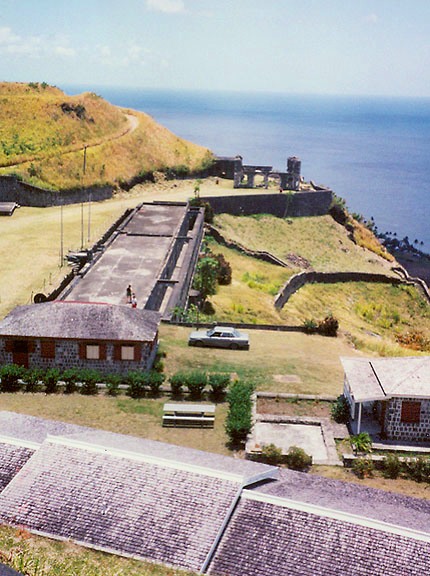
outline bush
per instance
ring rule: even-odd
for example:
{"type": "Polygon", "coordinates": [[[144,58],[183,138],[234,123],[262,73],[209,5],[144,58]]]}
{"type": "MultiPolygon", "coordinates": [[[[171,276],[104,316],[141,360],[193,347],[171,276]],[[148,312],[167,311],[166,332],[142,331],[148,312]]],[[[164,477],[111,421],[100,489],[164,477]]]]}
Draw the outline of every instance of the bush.
{"type": "Polygon", "coordinates": [[[372,477],[374,469],[374,463],[370,458],[366,457],[360,457],[353,462],[352,469],[356,476],[362,479],[368,477],[372,477]]]}
{"type": "Polygon", "coordinates": [[[395,454],[387,454],[383,460],[383,475],[385,478],[396,479],[400,475],[402,467],[399,457],[395,454]]]}
{"type": "Polygon", "coordinates": [[[317,329],[318,333],[325,336],[336,337],[339,326],[338,320],[331,315],[328,315],[326,318],[318,323],[318,327],[317,329]]]}
{"type": "Polygon", "coordinates": [[[309,469],[312,465],[312,456],[308,455],[302,448],[295,446],[291,446],[289,449],[285,459],[288,468],[300,471],[304,471],[309,469]]]}
{"type": "Polygon", "coordinates": [[[372,440],[370,436],[367,432],[362,432],[358,434],[350,437],[350,442],[354,452],[363,453],[370,453],[372,449],[372,440]]]}
{"type": "Polygon", "coordinates": [[[311,319],[307,319],[303,322],[302,326],[306,334],[313,334],[317,332],[318,326],[317,322],[315,320],[311,319]]]}
{"type": "Polygon", "coordinates": [[[95,370],[91,369],[80,370],[79,376],[80,382],[81,380],[80,394],[85,395],[98,395],[98,390],[97,383],[101,380],[101,376],[99,372],[95,370]]]}
{"type": "Polygon", "coordinates": [[[275,444],[271,443],[262,447],[260,460],[265,463],[272,465],[278,465],[282,463],[284,459],[283,453],[281,448],[278,448],[275,444]]]}
{"type": "Polygon", "coordinates": [[[220,253],[215,255],[216,260],[218,261],[218,265],[217,280],[220,285],[227,285],[231,284],[232,280],[232,269],[230,264],[225,258],[223,254],[220,253]]]}
{"type": "Polygon", "coordinates": [[[55,368],[48,368],[42,378],[45,385],[45,394],[55,394],[58,390],[58,382],[60,379],[60,373],[59,369],[55,368]]]}
{"type": "Polygon", "coordinates": [[[65,383],[65,388],[64,392],[68,395],[77,391],[77,384],[80,380],[80,370],[77,368],[69,368],[64,371],[61,378],[65,383]]]}
{"type": "Polygon", "coordinates": [[[240,381],[236,381],[232,385],[227,395],[227,401],[229,405],[229,409],[226,420],[225,427],[228,435],[232,444],[237,444],[245,440],[252,426],[252,402],[251,398],[253,391],[252,385],[240,381]]]}
{"type": "Polygon", "coordinates": [[[133,398],[140,398],[144,397],[147,389],[147,378],[144,372],[136,371],[131,371],[127,373],[125,380],[127,385],[127,395],[133,398]]]}
{"type": "Polygon", "coordinates": [[[206,386],[208,381],[206,372],[197,370],[191,372],[187,375],[186,386],[190,394],[191,398],[196,399],[200,399],[206,386]]]}
{"type": "Polygon", "coordinates": [[[104,377],[106,385],[107,393],[110,396],[118,396],[120,393],[119,385],[121,384],[122,380],[122,376],[114,373],[115,374],[109,374],[104,377]]]}
{"type": "Polygon", "coordinates": [[[408,459],[405,465],[406,472],[410,478],[418,482],[425,482],[430,483],[430,457],[422,456],[417,456],[419,457],[408,459]]]}
{"type": "Polygon", "coordinates": [[[146,383],[149,387],[153,396],[157,396],[159,394],[160,390],[165,378],[163,374],[155,371],[145,373],[146,379],[146,383]]]}
{"type": "Polygon", "coordinates": [[[173,396],[179,396],[183,393],[183,388],[186,384],[187,380],[187,375],[183,372],[177,372],[171,376],[169,380],[171,391],[173,396]]]}
{"type": "Polygon", "coordinates": [[[213,373],[209,374],[208,381],[209,386],[211,389],[211,393],[214,398],[217,399],[223,398],[230,383],[230,374],[224,373],[213,373]]]}
{"type": "Polygon", "coordinates": [[[32,393],[40,391],[40,384],[42,377],[43,371],[39,368],[31,368],[26,371],[23,377],[25,384],[25,392],[32,393]]]}
{"type": "Polygon", "coordinates": [[[338,423],[345,423],[345,424],[349,421],[350,417],[350,408],[349,404],[344,395],[340,395],[335,402],[331,405],[331,416],[334,421],[338,423]]]}
{"type": "Polygon", "coordinates": [[[1,392],[16,392],[20,390],[22,386],[20,380],[25,374],[25,369],[21,366],[13,364],[4,365],[0,368],[1,388],[1,392]]]}

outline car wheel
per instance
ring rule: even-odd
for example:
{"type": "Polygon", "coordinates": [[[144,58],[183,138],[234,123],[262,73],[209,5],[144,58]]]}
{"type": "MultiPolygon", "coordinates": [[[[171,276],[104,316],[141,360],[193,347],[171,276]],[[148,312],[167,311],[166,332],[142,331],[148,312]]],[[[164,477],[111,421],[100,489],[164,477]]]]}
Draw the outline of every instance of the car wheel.
{"type": "Polygon", "coordinates": [[[234,343],[233,342],[230,346],[230,349],[233,350],[237,350],[238,348],[238,344],[234,343]]]}
{"type": "Polygon", "coordinates": [[[195,346],[200,347],[204,347],[204,345],[203,341],[199,341],[201,340],[197,341],[196,340],[195,346]]]}

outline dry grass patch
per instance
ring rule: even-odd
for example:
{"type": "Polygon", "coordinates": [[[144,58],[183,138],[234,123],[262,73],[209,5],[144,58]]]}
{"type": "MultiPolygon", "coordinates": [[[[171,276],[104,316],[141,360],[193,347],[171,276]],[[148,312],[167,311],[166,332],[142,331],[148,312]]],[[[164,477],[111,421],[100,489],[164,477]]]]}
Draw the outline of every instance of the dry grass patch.
{"type": "Polygon", "coordinates": [[[134,576],[191,576],[191,572],[169,568],[151,563],[139,561],[108,554],[76,545],[71,542],[59,541],[31,534],[24,529],[0,526],[0,561],[28,576],[74,576],[78,575],[87,576],[117,576],[121,575],[134,576]]]}
{"type": "Polygon", "coordinates": [[[244,217],[237,217],[226,214],[216,216],[215,224],[227,237],[238,242],[251,249],[258,250],[266,250],[286,261],[289,254],[295,254],[307,260],[315,270],[328,272],[341,271],[354,271],[390,273],[390,266],[384,259],[369,251],[358,246],[348,238],[347,231],[329,215],[310,217],[281,219],[268,215],[263,215],[244,217]]]}
{"type": "Polygon", "coordinates": [[[381,489],[390,492],[402,494],[407,496],[425,499],[430,499],[430,485],[425,483],[418,483],[414,481],[399,478],[394,480],[384,478],[378,471],[374,471],[374,478],[369,478],[359,479],[350,469],[337,466],[313,466],[310,473],[338,480],[345,481],[367,486],[370,488],[381,489]]]}

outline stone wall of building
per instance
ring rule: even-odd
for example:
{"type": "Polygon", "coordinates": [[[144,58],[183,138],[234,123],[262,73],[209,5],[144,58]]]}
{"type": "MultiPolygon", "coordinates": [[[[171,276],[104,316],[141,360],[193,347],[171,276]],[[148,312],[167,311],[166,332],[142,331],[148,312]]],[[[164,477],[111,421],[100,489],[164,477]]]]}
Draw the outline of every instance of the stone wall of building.
{"type": "Polygon", "coordinates": [[[424,442],[430,442],[430,399],[424,399],[420,400],[416,398],[407,398],[393,398],[388,401],[385,415],[384,428],[385,433],[388,439],[393,440],[424,442]],[[421,401],[420,423],[411,423],[401,422],[402,404],[403,401],[414,402],[421,401]]]}
{"type": "MultiPolygon", "coordinates": [[[[150,370],[154,362],[157,349],[157,342],[151,343],[141,343],[141,357],[139,361],[129,360],[118,360],[114,359],[114,348],[115,344],[129,345],[125,342],[84,342],[87,344],[99,344],[106,345],[106,355],[105,359],[94,360],[81,358],[79,352],[79,347],[80,341],[74,340],[63,340],[59,339],[55,340],[55,358],[44,358],[41,354],[41,339],[25,339],[31,344],[30,348],[33,349],[28,354],[28,364],[29,368],[39,368],[46,369],[54,367],[64,370],[71,368],[89,368],[94,369],[103,374],[113,373],[124,374],[133,370],[150,370]]],[[[7,350],[6,342],[14,339],[12,338],[0,338],[0,364],[13,364],[13,352],[7,350]]]]}
{"type": "Polygon", "coordinates": [[[0,176],[0,202],[15,202],[21,206],[44,207],[60,205],[64,205],[92,201],[100,201],[113,197],[113,187],[109,186],[93,187],[89,189],[81,189],[65,190],[60,192],[42,189],[22,182],[13,176],[0,176]]]}
{"type": "Polygon", "coordinates": [[[206,197],[202,197],[201,200],[210,204],[216,214],[223,213],[228,213],[236,216],[262,214],[270,214],[280,218],[291,217],[303,217],[324,215],[328,213],[332,200],[332,190],[321,190],[319,191],[307,191],[291,193],[292,192],[271,194],[253,194],[229,196],[206,197]]]}

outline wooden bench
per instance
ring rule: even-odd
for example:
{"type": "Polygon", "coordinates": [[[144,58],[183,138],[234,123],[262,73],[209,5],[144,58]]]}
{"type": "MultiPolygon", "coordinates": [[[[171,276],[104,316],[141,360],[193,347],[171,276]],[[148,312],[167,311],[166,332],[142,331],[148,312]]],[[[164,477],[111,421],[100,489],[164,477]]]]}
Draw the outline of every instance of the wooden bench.
{"type": "Polygon", "coordinates": [[[215,405],[211,404],[193,404],[171,403],[165,403],[163,409],[163,426],[182,427],[214,427],[215,411],[215,405]]]}

